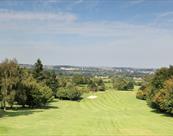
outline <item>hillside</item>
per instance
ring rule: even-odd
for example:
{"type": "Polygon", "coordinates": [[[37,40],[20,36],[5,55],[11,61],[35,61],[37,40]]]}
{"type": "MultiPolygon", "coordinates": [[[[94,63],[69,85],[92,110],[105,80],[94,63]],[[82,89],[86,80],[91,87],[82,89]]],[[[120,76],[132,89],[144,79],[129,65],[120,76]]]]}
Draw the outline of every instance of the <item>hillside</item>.
{"type": "MultiPolygon", "coordinates": [[[[119,74],[134,75],[141,76],[154,73],[154,71],[157,69],[149,68],[138,68],[122,67],[84,67],[78,66],[62,65],[44,65],[44,68],[48,70],[53,70],[60,73],[69,74],[77,74],[94,75],[108,75],[119,74]]],[[[20,64],[21,67],[31,68],[31,69],[35,66],[28,64],[20,64]]]]}

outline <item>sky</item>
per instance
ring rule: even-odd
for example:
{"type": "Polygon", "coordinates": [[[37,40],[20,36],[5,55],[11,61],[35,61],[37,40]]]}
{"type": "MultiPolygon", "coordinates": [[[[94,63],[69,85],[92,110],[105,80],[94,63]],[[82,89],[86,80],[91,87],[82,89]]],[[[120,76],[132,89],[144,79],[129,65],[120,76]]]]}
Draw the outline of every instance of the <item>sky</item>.
{"type": "Polygon", "coordinates": [[[173,56],[173,0],[0,0],[0,61],[2,61],[6,58],[16,58],[18,63],[31,64],[35,63],[36,59],[40,58],[45,65],[64,65],[87,66],[104,66],[150,68],[156,68],[166,66],[173,64],[172,60],[173,56]]]}

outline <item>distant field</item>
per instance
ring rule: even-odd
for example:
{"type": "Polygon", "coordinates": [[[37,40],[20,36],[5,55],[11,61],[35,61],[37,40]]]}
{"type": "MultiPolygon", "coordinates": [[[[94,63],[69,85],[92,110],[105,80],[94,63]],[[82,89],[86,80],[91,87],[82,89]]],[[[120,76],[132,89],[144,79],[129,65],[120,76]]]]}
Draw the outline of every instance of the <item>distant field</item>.
{"type": "Polygon", "coordinates": [[[104,93],[100,93],[86,94],[89,95],[97,95],[97,98],[92,100],[85,98],[80,102],[60,101],[56,101],[52,103],[50,108],[46,109],[28,110],[8,111],[7,115],[0,119],[0,136],[52,136],[65,135],[63,136],[71,135],[75,136],[78,135],[82,136],[101,135],[106,136],[110,135],[121,136],[166,136],[173,135],[173,117],[171,117],[161,114],[155,112],[147,106],[145,101],[140,101],[135,98],[135,92],[124,92],[109,90],[104,93]]]}

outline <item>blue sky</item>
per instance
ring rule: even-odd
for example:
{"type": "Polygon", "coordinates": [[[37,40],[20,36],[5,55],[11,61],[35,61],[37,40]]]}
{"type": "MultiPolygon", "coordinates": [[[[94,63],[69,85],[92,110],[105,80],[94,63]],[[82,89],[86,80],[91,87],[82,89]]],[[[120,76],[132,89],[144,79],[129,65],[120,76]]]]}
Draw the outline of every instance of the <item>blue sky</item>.
{"type": "Polygon", "coordinates": [[[44,64],[63,64],[83,66],[115,66],[138,67],[155,67],[168,66],[172,64],[173,52],[173,0],[0,0],[0,60],[7,58],[16,58],[21,63],[26,63],[33,64],[37,58],[41,58],[44,64]]]}

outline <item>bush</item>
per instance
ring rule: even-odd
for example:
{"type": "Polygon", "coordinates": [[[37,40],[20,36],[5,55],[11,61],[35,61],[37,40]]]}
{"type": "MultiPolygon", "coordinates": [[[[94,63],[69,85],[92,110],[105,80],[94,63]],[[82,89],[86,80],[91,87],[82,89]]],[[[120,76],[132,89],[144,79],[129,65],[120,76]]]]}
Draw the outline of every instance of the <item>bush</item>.
{"type": "MultiPolygon", "coordinates": [[[[11,108],[15,102],[16,103],[23,106],[23,107],[26,105],[31,107],[35,107],[42,106],[46,104],[50,101],[52,100],[52,94],[53,96],[52,90],[54,90],[50,88],[40,79],[43,79],[43,65],[42,65],[40,60],[38,60],[39,64],[35,72],[36,76],[30,73],[32,72],[25,68],[22,68],[18,65],[16,60],[6,60],[0,64],[0,100],[2,104],[2,107],[5,111],[8,104],[11,108]]],[[[56,86],[53,86],[55,83],[50,82],[49,86],[53,88],[56,86]]],[[[55,74],[53,78],[57,77],[56,76],[55,74]]],[[[52,79],[49,80],[52,81],[52,79]]]]}
{"type": "Polygon", "coordinates": [[[97,86],[95,82],[91,81],[91,83],[89,83],[88,87],[90,90],[91,91],[96,92],[98,90],[97,86]]]}
{"type": "Polygon", "coordinates": [[[51,89],[43,83],[39,83],[31,76],[33,75],[27,74],[27,77],[22,79],[21,82],[19,82],[17,86],[18,86],[17,91],[16,100],[18,103],[19,104],[23,106],[27,105],[33,107],[38,107],[42,106],[46,104],[52,100],[52,96],[53,94],[51,89]]]}
{"type": "Polygon", "coordinates": [[[163,89],[159,89],[155,94],[156,95],[153,95],[152,99],[149,99],[148,102],[150,105],[152,107],[162,111],[166,111],[165,112],[173,114],[173,78],[172,78],[170,79],[169,79],[164,82],[164,86],[163,89]]]}
{"type": "Polygon", "coordinates": [[[104,84],[99,86],[98,87],[98,91],[105,91],[105,85],[104,84]]]}
{"type": "Polygon", "coordinates": [[[26,92],[27,96],[26,105],[28,105],[32,107],[37,107],[45,105],[53,99],[52,94],[52,90],[50,88],[45,85],[40,83],[33,82],[29,85],[28,90],[27,94],[26,92]]]}
{"type": "Polygon", "coordinates": [[[105,85],[102,79],[93,79],[92,81],[91,79],[88,85],[88,88],[89,90],[94,92],[99,91],[105,91],[105,85]]]}
{"type": "Polygon", "coordinates": [[[127,78],[117,78],[113,80],[113,86],[115,89],[122,90],[132,90],[134,87],[134,82],[131,80],[127,78]]]}
{"type": "Polygon", "coordinates": [[[73,86],[74,87],[70,87],[62,88],[58,89],[56,96],[57,98],[65,100],[77,100],[81,99],[82,92],[80,90],[73,86]]]}
{"type": "Polygon", "coordinates": [[[98,91],[105,91],[105,85],[102,79],[100,79],[97,81],[98,91]]]}
{"type": "Polygon", "coordinates": [[[173,66],[168,67],[170,68],[162,68],[156,71],[151,80],[146,86],[147,87],[140,87],[143,89],[138,92],[136,97],[142,99],[147,99],[147,102],[150,107],[157,109],[157,110],[166,112],[170,114],[173,114],[173,66]]]}
{"type": "Polygon", "coordinates": [[[141,90],[139,90],[136,95],[136,98],[143,100],[146,100],[146,94],[141,90]]]}
{"type": "Polygon", "coordinates": [[[148,84],[143,84],[139,89],[136,95],[136,98],[143,100],[146,100],[147,98],[149,88],[150,89],[148,84]]]}

